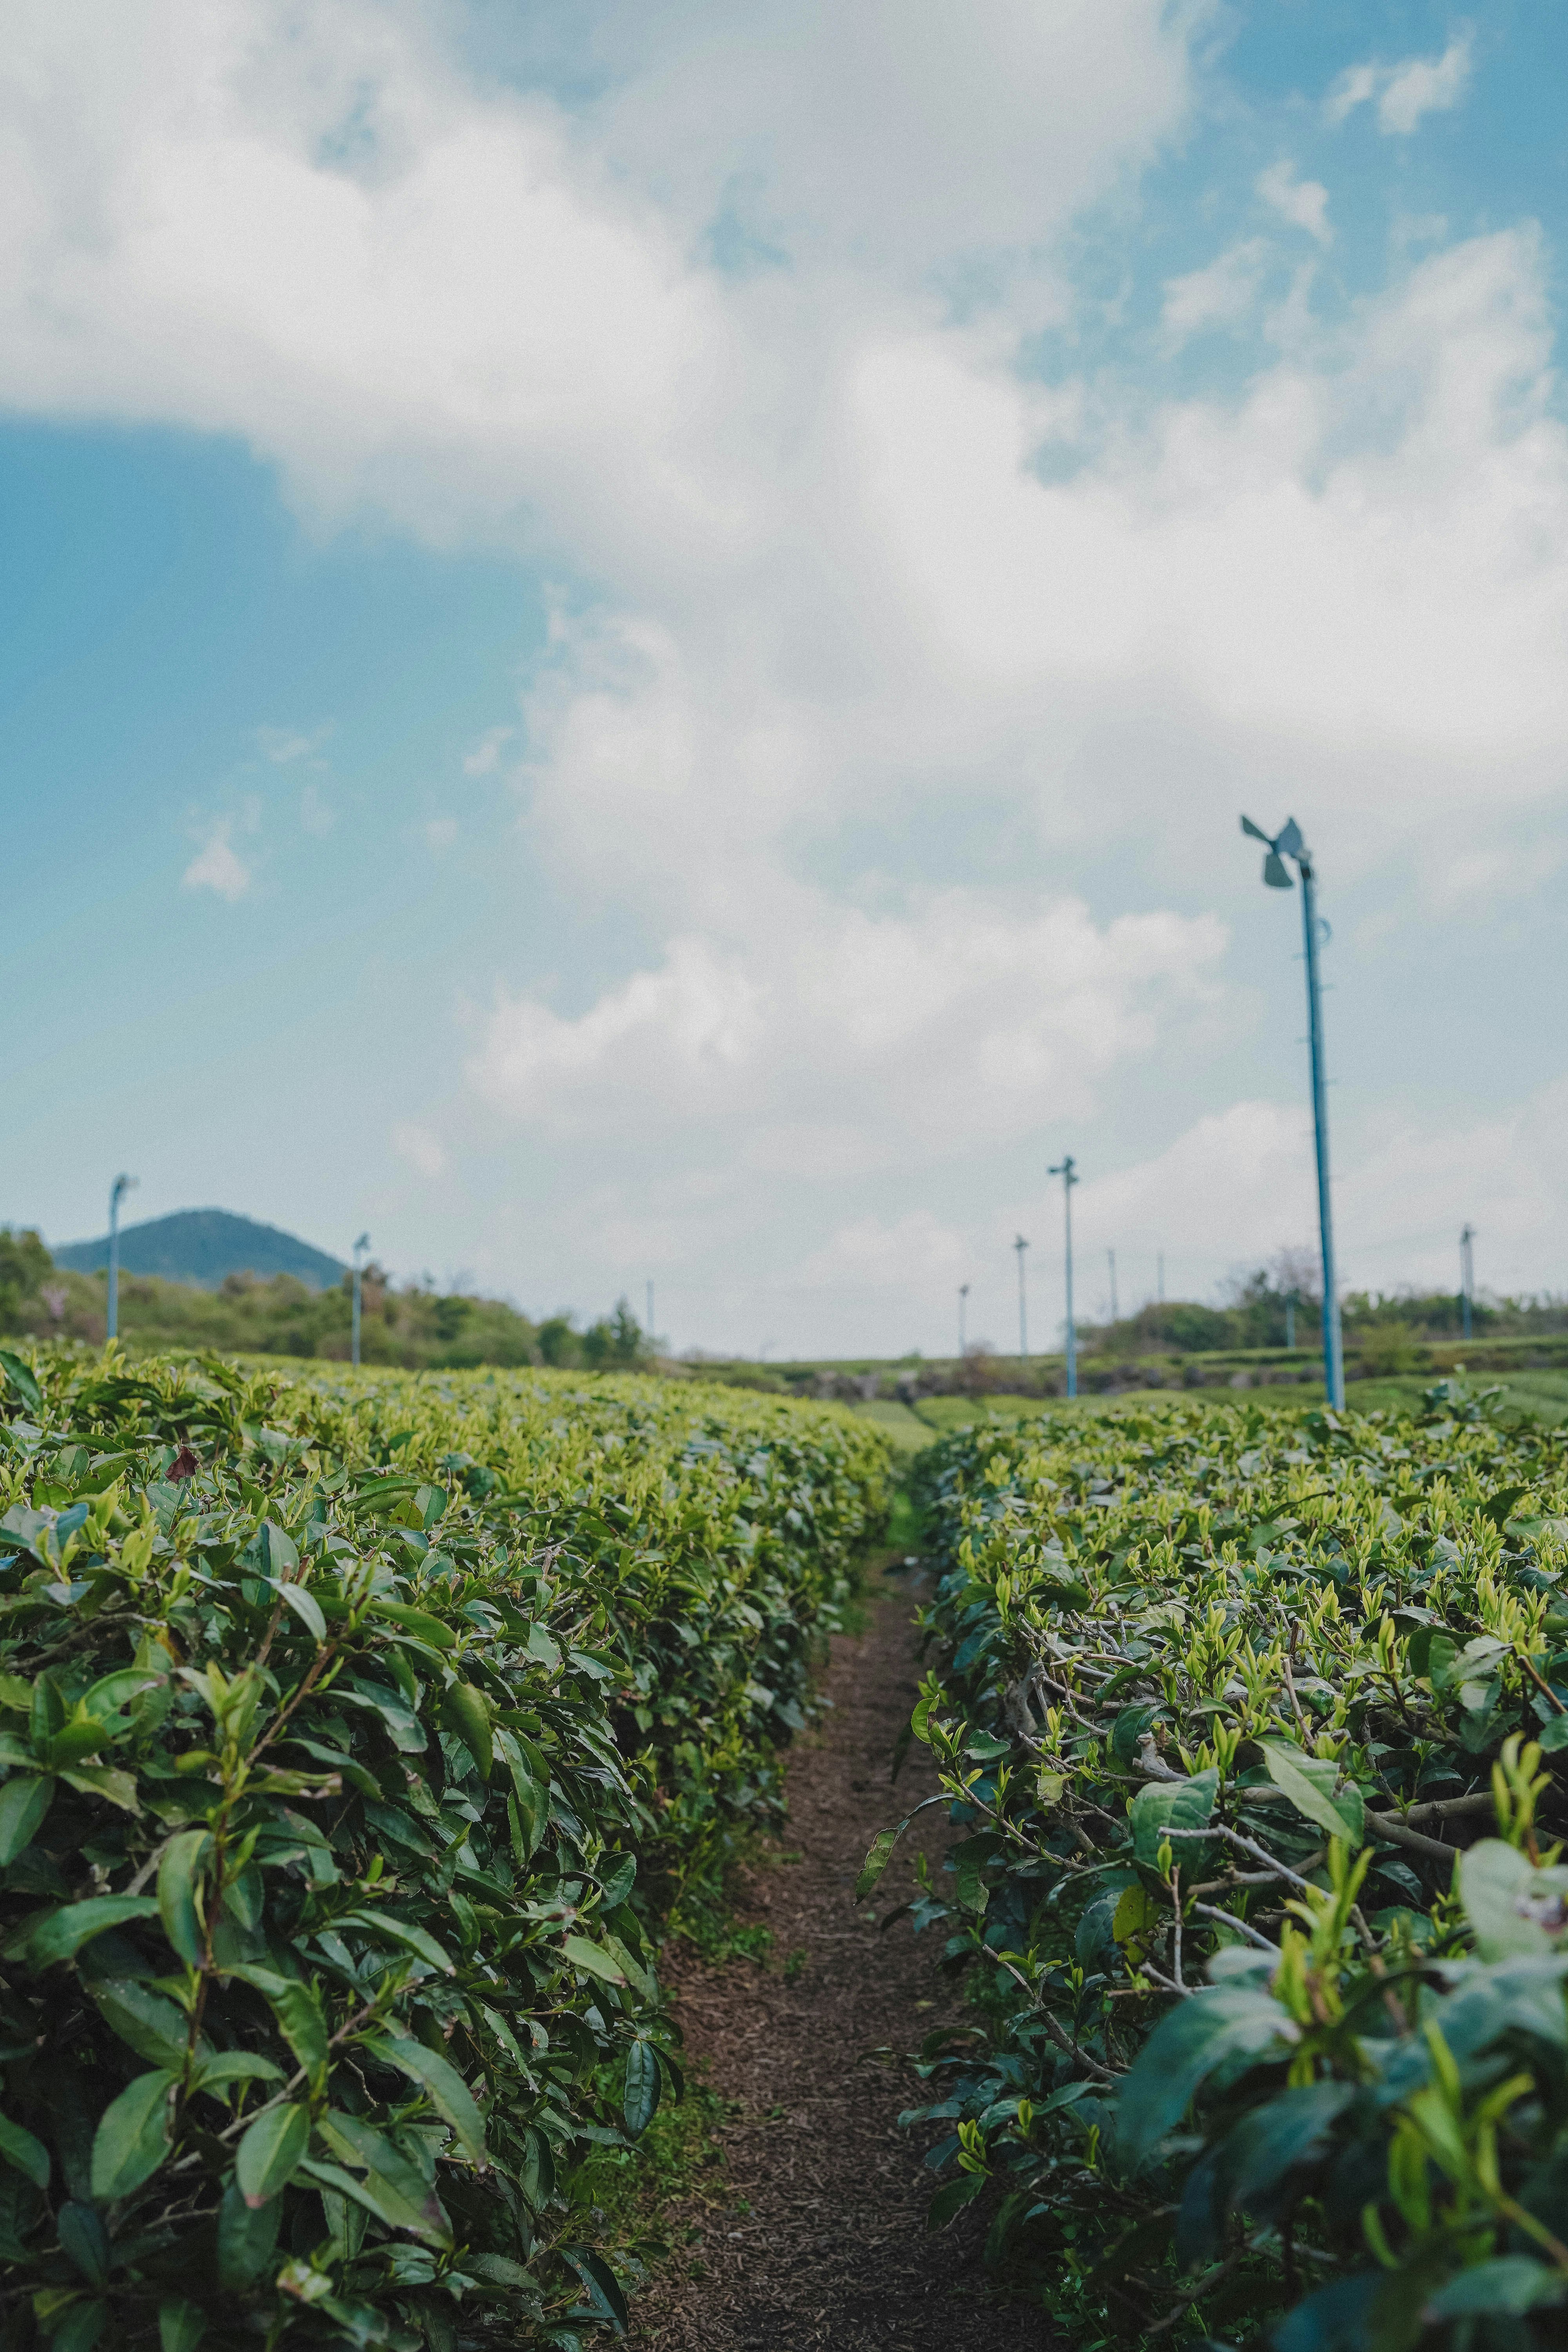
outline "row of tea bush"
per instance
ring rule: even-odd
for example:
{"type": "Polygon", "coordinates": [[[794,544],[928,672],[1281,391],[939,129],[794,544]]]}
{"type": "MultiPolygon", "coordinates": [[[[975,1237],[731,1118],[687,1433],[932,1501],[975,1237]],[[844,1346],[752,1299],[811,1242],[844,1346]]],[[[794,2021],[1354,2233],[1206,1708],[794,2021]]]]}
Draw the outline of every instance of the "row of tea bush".
{"type": "MultiPolygon", "coordinates": [[[[945,1930],[943,1965],[970,1981],[968,2021],[921,2053],[931,2100],[906,2120],[936,2123],[934,2223],[989,2193],[989,2256],[1054,2310],[1072,2344],[1274,2346],[1278,2352],[1539,2352],[1568,2341],[1568,1886],[1556,1837],[1568,1824],[1568,1438],[1498,1424],[1485,1403],[1443,1385],[1415,1418],[1157,1405],[1099,1421],[976,1425],[923,1457],[938,1587],[923,1615],[932,1662],[910,1727],[934,1758],[961,1838],[915,1899],[917,1924],[945,1930]]],[[[861,1885],[869,1891],[897,1840],[892,1826],[874,1844],[861,1885]]]]}
{"type": "Polygon", "coordinates": [[[634,2141],[680,2071],[654,1969],[658,1932],[713,1885],[736,1827],[777,1811],[779,1747],[804,1720],[814,1644],[835,1623],[887,1504],[882,1442],[843,1414],[686,1385],[542,1374],[345,1376],[310,1386],[221,1366],[125,1361],[0,1358],[0,2344],[62,2352],[226,2352],[226,2347],[578,2346],[586,2331],[625,2326],[624,2288],[573,2184],[593,2152],[634,2141]]]}

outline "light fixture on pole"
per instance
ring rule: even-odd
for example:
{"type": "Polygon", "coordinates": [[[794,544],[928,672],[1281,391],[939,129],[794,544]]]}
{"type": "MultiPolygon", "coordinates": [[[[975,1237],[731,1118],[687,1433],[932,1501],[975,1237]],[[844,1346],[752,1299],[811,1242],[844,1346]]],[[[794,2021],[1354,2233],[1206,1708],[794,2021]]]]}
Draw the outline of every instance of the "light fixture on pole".
{"type": "Polygon", "coordinates": [[[370,1246],[369,1234],[362,1234],[353,1245],[353,1260],[352,1356],[353,1366],[358,1367],[361,1363],[362,1283],[363,1258],[370,1246]]]}
{"type": "Polygon", "coordinates": [[[1018,1268],[1019,1334],[1019,1358],[1021,1362],[1027,1362],[1026,1285],[1025,1273],[1025,1253],[1031,1244],[1019,1234],[1013,1245],[1017,1255],[1018,1268]]]}
{"type": "Polygon", "coordinates": [[[1333,1245],[1325,1060],[1319,963],[1320,935],[1327,930],[1317,915],[1315,866],[1299,827],[1293,818],[1272,838],[1244,815],[1240,821],[1244,834],[1266,845],[1262,879],[1269,887],[1288,889],[1294,886],[1284,859],[1294,859],[1301,881],[1322,1281],[1322,1328],[1325,1392],[1331,1407],[1342,1409],[1344,1402],[1342,1345],[1333,1245]]]}
{"type": "Polygon", "coordinates": [[[966,1302],[971,1286],[967,1282],[958,1287],[959,1309],[959,1360],[961,1367],[966,1360],[966,1302]]]}
{"type": "Polygon", "coordinates": [[[1074,1157],[1066,1154],[1063,1161],[1049,1169],[1050,1175],[1062,1175],[1064,1183],[1066,1322],[1066,1394],[1072,1399],[1078,1392],[1076,1339],[1073,1292],[1073,1255],[1070,1194],[1072,1188],[1079,1181],[1074,1157]]]}
{"type": "Polygon", "coordinates": [[[119,1257],[119,1222],[120,1203],[124,1193],[137,1185],[140,1180],[121,1172],[113,1180],[110,1198],[110,1217],[106,1328],[106,1337],[110,1341],[118,1335],[119,1257]]]}
{"type": "Polygon", "coordinates": [[[1463,1339],[1467,1343],[1472,1339],[1474,1286],[1473,1278],[1473,1243],[1475,1229],[1468,1222],[1463,1228],[1459,1238],[1461,1266],[1461,1312],[1463,1339]]]}

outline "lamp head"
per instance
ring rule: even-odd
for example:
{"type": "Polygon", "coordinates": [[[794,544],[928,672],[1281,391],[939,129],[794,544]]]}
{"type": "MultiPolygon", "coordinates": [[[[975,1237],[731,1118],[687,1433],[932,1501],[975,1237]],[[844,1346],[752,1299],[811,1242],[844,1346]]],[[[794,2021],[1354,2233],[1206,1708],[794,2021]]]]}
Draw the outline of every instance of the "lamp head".
{"type": "Polygon", "coordinates": [[[1305,855],[1305,842],[1294,819],[1289,819],[1276,836],[1270,836],[1244,814],[1240,821],[1244,835],[1265,844],[1267,852],[1261,877],[1268,887],[1289,889],[1293,887],[1292,878],[1283,861],[1287,856],[1301,860],[1305,855]]]}

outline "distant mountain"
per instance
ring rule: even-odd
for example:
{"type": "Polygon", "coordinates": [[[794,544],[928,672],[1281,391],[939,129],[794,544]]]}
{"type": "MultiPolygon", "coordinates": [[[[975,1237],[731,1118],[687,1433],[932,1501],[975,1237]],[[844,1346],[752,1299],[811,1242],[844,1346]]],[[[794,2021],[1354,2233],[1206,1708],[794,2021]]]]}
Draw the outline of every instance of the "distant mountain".
{"type": "MultiPolygon", "coordinates": [[[[264,1279],[287,1273],[318,1291],[336,1285],[346,1270],[344,1264],[276,1227],[214,1208],[183,1212],[121,1229],[120,1263],[124,1273],[155,1276],[216,1290],[228,1275],[247,1272],[264,1279]]],[[[89,1273],[107,1268],[109,1241],[104,1237],[55,1247],[51,1253],[58,1266],[89,1273]]]]}

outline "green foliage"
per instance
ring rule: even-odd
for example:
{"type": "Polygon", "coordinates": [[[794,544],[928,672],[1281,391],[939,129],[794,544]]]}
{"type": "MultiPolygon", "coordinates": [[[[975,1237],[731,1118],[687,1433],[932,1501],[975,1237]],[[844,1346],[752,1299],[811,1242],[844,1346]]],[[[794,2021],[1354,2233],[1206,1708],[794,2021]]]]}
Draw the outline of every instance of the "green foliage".
{"type": "Polygon", "coordinates": [[[129,1366],[112,1350],[99,1363],[0,1356],[0,2217],[5,2346],[171,2347],[577,2346],[585,2331],[625,2329],[624,2291],[574,2185],[585,2163],[646,2131],[680,2076],[654,1969],[658,1926],[745,1825],[777,1810],[776,1744],[802,1721],[812,1645],[849,1593],[852,1561],[886,1507],[883,1449],[844,1418],[650,1383],[385,1374],[289,1387],[223,1367],[129,1366]]]}
{"type": "Polygon", "coordinates": [[[1100,1419],[984,1426],[947,1439],[921,1463],[941,1582],[923,1620],[937,1659],[912,1717],[961,1830],[950,1880],[922,1886],[915,1920],[945,1929],[944,1966],[969,1978],[975,2023],[921,2053],[933,2101],[909,2119],[938,2122],[936,2223],[989,2182],[995,2191],[988,2251],[1054,2305],[1077,2343],[1140,2336],[1311,2352],[1541,2352],[1562,2342],[1568,2293],[1568,1875],[1545,1825],[1560,1823],[1568,1721],[1568,1438],[1502,1428],[1447,1385],[1412,1419],[1161,1406],[1100,1419]]]}
{"type": "Polygon", "coordinates": [[[25,1330],[24,1312],[28,1303],[36,1300],[53,1266],[49,1253],[36,1230],[0,1226],[0,1334],[12,1335],[25,1330]]]}

